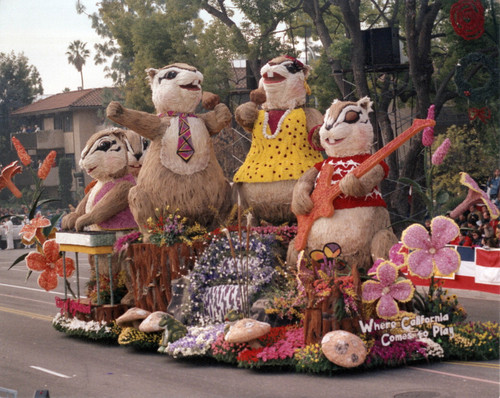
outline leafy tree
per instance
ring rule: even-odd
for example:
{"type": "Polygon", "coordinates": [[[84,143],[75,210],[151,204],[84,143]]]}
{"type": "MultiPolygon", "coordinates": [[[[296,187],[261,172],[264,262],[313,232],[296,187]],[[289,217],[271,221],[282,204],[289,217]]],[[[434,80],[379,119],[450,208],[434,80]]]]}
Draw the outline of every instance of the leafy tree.
{"type": "Polygon", "coordinates": [[[42,80],[36,67],[29,64],[29,60],[23,53],[17,54],[11,52],[10,54],[0,53],[0,151],[1,155],[0,162],[4,165],[13,160],[13,156],[10,150],[10,133],[20,127],[11,123],[10,115],[12,111],[23,106],[30,104],[37,95],[43,94],[42,80]]]}
{"type": "Polygon", "coordinates": [[[86,47],[86,43],[84,43],[79,40],[75,40],[69,44],[66,54],[68,58],[68,63],[73,64],[81,76],[81,87],[83,90],[84,86],[83,71],[83,67],[86,62],[86,58],[90,57],[90,51],[86,47]]]}

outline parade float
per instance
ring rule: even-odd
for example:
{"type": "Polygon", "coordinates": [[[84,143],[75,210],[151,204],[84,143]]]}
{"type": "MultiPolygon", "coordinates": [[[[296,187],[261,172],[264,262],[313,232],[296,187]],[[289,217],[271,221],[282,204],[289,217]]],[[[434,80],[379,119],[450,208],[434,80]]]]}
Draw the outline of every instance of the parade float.
{"type": "MultiPolygon", "coordinates": [[[[229,212],[226,185],[219,181],[219,166],[209,148],[197,145],[227,122],[226,110],[218,104],[207,116],[191,114],[192,108],[182,110],[158,109],[168,117],[159,117],[122,108],[119,104],[112,104],[107,114],[141,134],[145,134],[139,127],[151,123],[146,130],[155,132],[148,157],[135,185],[126,196],[139,229],[120,237],[112,228],[82,232],[84,225],[71,215],[77,230],[65,223],[68,230],[55,232],[56,221],[32,213],[22,233],[24,242],[36,245],[36,250],[15,261],[25,263],[30,271],[39,272],[38,284],[46,290],[53,290],[62,278],[66,293],[55,301],[60,310],[52,322],[55,330],[92,341],[104,341],[140,350],[157,351],[177,359],[210,359],[251,369],[279,368],[301,372],[330,374],[351,369],[369,369],[448,359],[483,360],[499,358],[499,324],[494,322],[466,322],[466,313],[455,296],[448,294],[441,282],[460,272],[461,258],[455,247],[448,244],[460,233],[455,221],[445,216],[433,216],[428,230],[418,223],[406,227],[399,242],[393,242],[378,208],[368,219],[382,222],[362,241],[359,231],[352,231],[345,214],[352,218],[373,210],[373,202],[358,204],[371,195],[385,173],[382,160],[422,129],[429,136],[435,123],[432,119],[416,120],[408,130],[375,154],[366,154],[366,143],[372,136],[368,130],[370,100],[333,105],[318,128],[322,146],[349,141],[352,149],[362,139],[362,159],[350,160],[346,179],[331,180],[336,166],[327,160],[336,156],[325,149],[329,158],[297,182],[301,206],[290,197],[299,224],[255,226],[250,210],[237,199],[229,212]],[[86,297],[80,294],[78,253],[108,256],[109,262],[95,261],[95,280],[86,297]],[[175,191],[196,192],[196,203],[202,203],[207,184],[211,190],[211,208],[192,208],[175,191]],[[348,202],[355,197],[357,204],[335,210],[335,199],[348,202]],[[208,212],[219,211],[219,228],[214,229],[208,212]],[[173,177],[165,181],[156,171],[153,163],[173,177]],[[132,304],[123,304],[120,299],[127,291],[133,297],[132,304]],[[380,249],[378,258],[371,258],[367,245],[380,249]],[[413,278],[426,282],[427,289],[417,289],[413,278]],[[382,244],[371,245],[379,232],[383,231],[382,244]],[[342,135],[336,137],[330,123],[333,119],[342,135]],[[322,224],[325,220],[336,228],[329,232],[322,224]],[[76,289],[68,282],[76,273],[76,289]],[[182,164],[190,171],[184,175],[182,164]],[[124,268],[128,275],[119,275],[124,268]]],[[[175,64],[152,74],[153,91],[160,90],[161,78],[172,80],[182,75],[196,76],[196,81],[181,80],[180,90],[194,91],[196,104],[201,98],[199,73],[188,66],[175,64]]],[[[15,162],[2,170],[3,186],[18,194],[10,178],[22,168],[15,162]]],[[[463,179],[487,205],[493,219],[499,211],[483,194],[471,178],[463,179]]],[[[24,167],[30,168],[29,156],[20,145],[15,145],[24,167]]],[[[437,165],[446,148],[439,147],[432,158],[437,165]]],[[[91,198],[102,195],[101,202],[107,200],[101,184],[91,198]]],[[[94,219],[88,225],[106,221],[94,219]]],[[[354,158],[359,152],[346,154],[354,158]]]]}

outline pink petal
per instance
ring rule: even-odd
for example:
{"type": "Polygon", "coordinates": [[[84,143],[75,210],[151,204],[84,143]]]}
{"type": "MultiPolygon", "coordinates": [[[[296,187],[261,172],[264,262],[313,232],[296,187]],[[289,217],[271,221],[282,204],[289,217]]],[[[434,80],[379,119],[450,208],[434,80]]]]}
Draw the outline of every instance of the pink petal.
{"type": "Polygon", "coordinates": [[[367,272],[368,275],[372,275],[376,274],[378,266],[385,260],[382,259],[377,259],[372,266],[367,272]]]}
{"type": "Polygon", "coordinates": [[[394,245],[390,248],[389,254],[389,258],[395,265],[400,266],[404,264],[405,260],[405,256],[400,250],[404,247],[402,243],[398,243],[394,245]]]}
{"type": "Polygon", "coordinates": [[[389,295],[383,295],[379,301],[376,307],[376,311],[379,317],[384,318],[390,318],[394,317],[399,313],[399,309],[397,304],[395,300],[389,295]]]}
{"type": "Polygon", "coordinates": [[[374,301],[380,297],[382,293],[383,287],[379,282],[371,280],[367,280],[369,281],[364,282],[362,286],[362,300],[369,303],[374,301]]]}
{"type": "Polygon", "coordinates": [[[424,250],[417,250],[410,253],[408,257],[408,269],[411,275],[415,275],[421,278],[428,279],[432,274],[434,266],[432,260],[433,258],[431,254],[424,250]]]}
{"type": "Polygon", "coordinates": [[[31,220],[30,225],[34,226],[36,228],[43,228],[51,225],[51,224],[50,220],[44,217],[40,214],[38,214],[35,218],[31,220]]]}
{"type": "Polygon", "coordinates": [[[41,273],[38,279],[38,285],[47,291],[53,290],[57,287],[58,283],[57,275],[53,269],[47,269],[47,270],[41,273]]]}
{"type": "Polygon", "coordinates": [[[460,265],[461,259],[459,253],[455,249],[449,248],[443,248],[437,252],[434,256],[434,262],[437,269],[443,276],[449,275],[452,273],[457,271],[460,265]]]}
{"type": "Polygon", "coordinates": [[[396,280],[398,271],[396,266],[390,262],[389,261],[385,261],[378,267],[377,272],[377,278],[380,282],[383,287],[388,286],[392,284],[396,280]]]}
{"type": "Polygon", "coordinates": [[[390,291],[390,295],[396,300],[403,302],[407,302],[412,298],[414,290],[413,283],[409,280],[403,280],[395,283],[391,286],[390,291]]]}
{"type": "Polygon", "coordinates": [[[43,251],[49,263],[55,263],[60,257],[60,251],[59,249],[60,247],[58,243],[56,243],[55,239],[50,239],[52,240],[47,240],[43,245],[43,251]]]}
{"type": "Polygon", "coordinates": [[[419,224],[413,224],[407,228],[403,231],[401,239],[404,245],[410,249],[429,249],[431,246],[431,240],[430,236],[428,232],[423,225],[419,224]]]}
{"type": "Polygon", "coordinates": [[[447,217],[443,216],[439,216],[432,219],[430,229],[431,227],[431,237],[432,247],[438,249],[444,247],[448,243],[457,237],[459,233],[459,228],[457,224],[451,219],[447,217]]]}
{"type": "Polygon", "coordinates": [[[36,252],[30,252],[27,256],[25,260],[26,260],[26,264],[29,269],[35,271],[44,271],[48,266],[45,256],[40,253],[36,252]]]}

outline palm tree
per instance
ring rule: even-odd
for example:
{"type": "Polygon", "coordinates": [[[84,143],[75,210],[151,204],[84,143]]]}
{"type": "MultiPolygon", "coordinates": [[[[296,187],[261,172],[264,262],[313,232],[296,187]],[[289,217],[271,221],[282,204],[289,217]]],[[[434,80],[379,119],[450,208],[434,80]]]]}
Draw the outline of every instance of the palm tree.
{"type": "Polygon", "coordinates": [[[90,55],[90,51],[86,47],[86,43],[84,43],[79,40],[74,40],[76,41],[71,42],[66,53],[68,57],[68,62],[74,65],[77,70],[81,75],[81,87],[83,90],[84,86],[83,74],[82,70],[84,64],[85,65],[86,60],[90,55]]]}

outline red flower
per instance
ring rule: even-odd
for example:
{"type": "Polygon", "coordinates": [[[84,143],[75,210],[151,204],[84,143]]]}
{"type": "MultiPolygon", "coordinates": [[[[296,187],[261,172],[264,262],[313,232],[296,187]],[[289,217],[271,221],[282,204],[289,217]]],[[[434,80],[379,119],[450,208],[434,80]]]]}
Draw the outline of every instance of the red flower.
{"type": "Polygon", "coordinates": [[[20,173],[22,170],[21,166],[18,165],[18,161],[14,161],[8,165],[3,168],[0,175],[0,191],[7,186],[10,190],[17,198],[21,198],[22,194],[19,190],[15,185],[12,179],[14,175],[20,173]]]}
{"type": "Polygon", "coordinates": [[[19,158],[24,166],[29,166],[32,162],[32,160],[30,156],[26,151],[24,147],[21,143],[16,137],[12,137],[12,142],[17,152],[19,158]]]}
{"type": "MultiPolygon", "coordinates": [[[[36,252],[30,252],[26,258],[26,264],[29,269],[33,271],[42,272],[38,279],[38,285],[47,291],[55,289],[58,283],[58,276],[64,277],[63,264],[63,260],[60,256],[59,245],[55,240],[47,240],[43,245],[43,254],[36,252]]],[[[66,276],[70,277],[73,273],[75,269],[74,262],[71,258],[66,258],[66,276]]]]}
{"type": "Polygon", "coordinates": [[[22,239],[27,242],[31,242],[39,228],[43,228],[51,225],[51,221],[44,217],[39,213],[27,224],[23,226],[19,234],[22,235],[22,239]]]}
{"type": "Polygon", "coordinates": [[[38,177],[42,180],[46,179],[50,171],[54,164],[55,159],[57,154],[56,151],[52,150],[46,157],[38,171],[38,177]]]}

